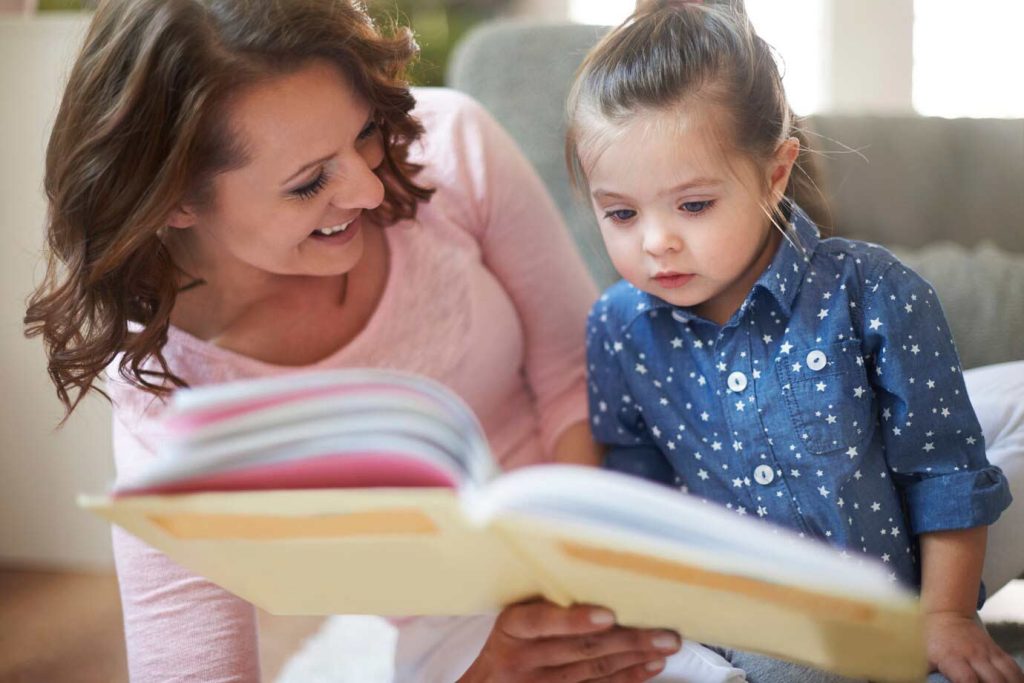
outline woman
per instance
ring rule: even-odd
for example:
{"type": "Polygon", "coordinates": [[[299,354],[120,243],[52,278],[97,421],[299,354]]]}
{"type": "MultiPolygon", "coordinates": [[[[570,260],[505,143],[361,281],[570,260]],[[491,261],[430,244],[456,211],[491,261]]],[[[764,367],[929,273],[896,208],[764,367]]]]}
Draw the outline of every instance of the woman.
{"type": "MultiPolygon", "coordinates": [[[[423,92],[414,101],[402,73],[416,49],[407,31],[382,37],[361,9],[340,0],[113,0],[100,4],[66,89],[48,149],[46,189],[50,203],[48,276],[30,301],[27,333],[43,336],[50,357],[49,371],[69,412],[107,370],[106,391],[114,402],[115,455],[119,477],[127,476],[153,457],[152,424],[173,388],[314,368],[378,365],[422,373],[450,385],[474,408],[505,468],[546,460],[596,462],[596,451],[586,428],[582,351],[584,317],[595,291],[539,181],[504,132],[476,105],[453,92],[423,92]]],[[[254,607],[180,567],[120,530],[114,530],[131,680],[257,680],[259,675],[254,607]]],[[[501,614],[465,680],[542,680],[538,668],[563,680],[647,680],[680,645],[672,633],[621,628],[605,610],[534,603],[510,607],[501,614]]],[[[424,681],[429,649],[418,636],[407,675],[424,681]]],[[[422,634],[421,621],[402,624],[422,634]]]]}

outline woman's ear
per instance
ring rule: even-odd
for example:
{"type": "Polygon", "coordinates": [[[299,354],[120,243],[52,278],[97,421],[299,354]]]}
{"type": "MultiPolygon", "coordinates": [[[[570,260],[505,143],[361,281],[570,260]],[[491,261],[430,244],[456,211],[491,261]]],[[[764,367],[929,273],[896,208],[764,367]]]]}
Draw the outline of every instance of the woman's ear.
{"type": "Polygon", "coordinates": [[[769,193],[772,206],[776,205],[783,197],[794,165],[800,150],[799,140],[795,137],[789,137],[781,143],[776,149],[769,164],[769,193]]]}
{"type": "Polygon", "coordinates": [[[166,222],[167,226],[172,228],[185,229],[193,227],[197,221],[196,212],[191,206],[179,205],[169,213],[166,222]]]}

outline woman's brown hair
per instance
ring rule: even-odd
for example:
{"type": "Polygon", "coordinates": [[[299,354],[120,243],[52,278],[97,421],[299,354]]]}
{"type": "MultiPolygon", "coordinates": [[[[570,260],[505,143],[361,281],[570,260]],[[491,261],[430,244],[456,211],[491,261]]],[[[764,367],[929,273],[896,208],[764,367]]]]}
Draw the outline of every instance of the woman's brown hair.
{"type": "MultiPolygon", "coordinates": [[[[782,141],[791,136],[799,140],[801,149],[784,194],[821,222],[827,210],[815,182],[818,173],[804,135],[786,99],[780,74],[770,47],[754,31],[741,0],[640,0],[634,14],[623,24],[609,32],[588,55],[579,69],[567,103],[568,120],[566,159],[574,185],[579,188],[586,186],[586,174],[580,154],[581,142],[595,122],[623,123],[641,111],[661,111],[693,100],[718,105],[728,118],[729,144],[760,163],[769,159],[782,141]]],[[[779,225],[777,207],[770,207],[779,225]]]]}
{"type": "Polygon", "coordinates": [[[424,131],[410,113],[414,105],[404,72],[418,51],[408,29],[381,35],[358,2],[350,0],[106,0],[99,5],[64,92],[46,153],[45,191],[48,199],[46,276],[30,298],[25,319],[27,337],[42,335],[48,355],[48,372],[69,415],[88,392],[96,387],[98,376],[121,353],[117,371],[127,382],[159,395],[185,384],[161,356],[182,275],[161,239],[169,213],[185,201],[201,206],[209,201],[212,177],[245,163],[244,152],[227,127],[225,102],[241,88],[299,69],[314,58],[335,64],[371,107],[384,138],[384,161],[376,171],[385,186],[385,201],[368,216],[381,226],[415,215],[418,203],[429,198],[432,191],[412,181],[421,167],[406,160],[409,147],[424,131]]]}

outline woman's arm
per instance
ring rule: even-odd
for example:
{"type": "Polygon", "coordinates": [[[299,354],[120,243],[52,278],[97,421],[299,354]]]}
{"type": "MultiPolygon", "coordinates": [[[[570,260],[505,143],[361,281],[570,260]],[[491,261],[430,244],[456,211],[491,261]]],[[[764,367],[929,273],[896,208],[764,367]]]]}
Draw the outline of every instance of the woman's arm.
{"type": "MultiPolygon", "coordinates": [[[[197,680],[224,683],[254,683],[260,681],[256,613],[252,605],[176,564],[166,556],[116,526],[113,531],[114,553],[123,611],[129,675],[133,683],[197,680]]],[[[115,406],[114,429],[114,452],[119,476],[124,477],[153,458],[153,451],[137,433],[122,422],[115,406]]],[[[136,397],[115,389],[111,394],[132,403],[136,397]]]]}

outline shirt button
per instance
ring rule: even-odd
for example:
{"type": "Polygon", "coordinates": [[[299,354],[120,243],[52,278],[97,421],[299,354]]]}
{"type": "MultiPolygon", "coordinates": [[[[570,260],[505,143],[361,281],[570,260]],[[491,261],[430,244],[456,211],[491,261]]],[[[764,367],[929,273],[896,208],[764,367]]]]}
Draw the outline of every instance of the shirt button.
{"type": "Polygon", "coordinates": [[[690,317],[678,310],[673,310],[671,314],[673,318],[677,321],[681,323],[690,323],[690,317]]]}
{"type": "Polygon", "coordinates": [[[806,356],[806,363],[808,368],[814,371],[818,371],[824,368],[827,363],[827,358],[824,352],[820,350],[813,350],[806,356]]]}
{"type": "Polygon", "coordinates": [[[734,392],[741,392],[747,387],[747,378],[742,372],[734,371],[727,378],[727,387],[734,392]]]}
{"type": "Polygon", "coordinates": [[[774,472],[771,466],[763,464],[755,468],[754,473],[754,478],[757,483],[761,485],[769,485],[774,479],[774,472]]]}

